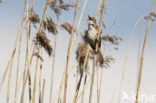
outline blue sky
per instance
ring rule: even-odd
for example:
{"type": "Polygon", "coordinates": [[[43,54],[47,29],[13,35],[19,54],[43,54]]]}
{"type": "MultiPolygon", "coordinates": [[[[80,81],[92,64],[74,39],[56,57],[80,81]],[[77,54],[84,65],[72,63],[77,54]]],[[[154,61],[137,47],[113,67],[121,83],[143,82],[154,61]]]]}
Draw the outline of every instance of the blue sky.
{"type": "MultiPolygon", "coordinates": [[[[119,47],[119,51],[112,55],[116,58],[116,62],[108,69],[103,69],[103,85],[101,95],[101,103],[106,102],[104,103],[109,103],[111,99],[114,90],[113,103],[117,103],[117,99],[121,77],[122,72],[123,68],[124,58],[125,56],[131,30],[136,22],[143,14],[148,13],[151,9],[152,4],[154,0],[106,0],[106,13],[104,16],[104,22],[107,28],[102,30],[104,34],[108,32],[109,27],[115,22],[115,23],[108,35],[115,35],[124,38],[119,47]]],[[[5,70],[4,69],[6,66],[14,46],[15,41],[19,22],[22,9],[24,2],[23,0],[3,0],[3,3],[0,4],[0,52],[1,50],[0,57],[0,65],[1,69],[0,74],[0,81],[5,70]]],[[[152,22],[151,25],[145,51],[144,64],[143,71],[142,86],[141,90],[146,93],[150,93],[154,94],[156,99],[156,91],[155,89],[156,85],[155,81],[156,75],[155,77],[156,69],[155,71],[156,66],[155,61],[156,56],[155,51],[156,53],[156,46],[155,48],[156,42],[155,40],[156,36],[156,22],[152,22]]],[[[136,29],[130,50],[129,55],[125,80],[123,90],[130,94],[133,90],[135,93],[136,79],[137,56],[138,50],[138,42],[139,32],[141,35],[143,44],[143,39],[146,29],[148,21],[143,20],[137,25],[136,29]]],[[[59,87],[58,85],[61,80],[61,76],[63,72],[65,65],[67,50],[68,45],[70,36],[61,27],[59,33],[58,39],[56,59],[56,63],[55,67],[57,76],[55,77],[54,94],[55,95],[59,87]]],[[[77,45],[80,41],[80,37],[78,34],[75,44],[70,61],[70,66],[70,70],[73,72],[69,74],[69,86],[68,93],[67,99],[71,102],[72,101],[71,96],[73,97],[73,93],[74,89],[75,81],[74,75],[75,71],[71,69],[76,64],[75,59],[75,50],[77,45]]],[[[88,0],[88,2],[80,26],[79,33],[84,31],[87,27],[86,22],[87,24],[87,19],[88,15],[95,16],[98,3],[96,0],[88,0]]],[[[43,76],[47,82],[46,87],[49,88],[50,84],[50,79],[51,63],[52,59],[45,55],[46,60],[43,66],[45,69],[43,72],[43,76]]],[[[62,12],[60,19],[60,23],[66,22],[72,23],[73,19],[73,15],[74,9],[70,9],[70,12],[62,12]]],[[[36,0],[34,7],[34,11],[38,13],[41,18],[44,8],[45,4],[45,0],[36,0]]],[[[5,102],[6,98],[6,89],[4,85],[2,92],[0,92],[0,101],[5,102]]],[[[80,0],[80,6],[78,10],[78,18],[79,18],[82,8],[84,0],[80,0]]],[[[22,53],[24,55],[25,53],[25,36],[24,34],[22,41],[23,46],[22,53]]],[[[48,16],[51,16],[56,21],[56,18],[53,12],[49,8],[48,12],[48,16]]],[[[51,40],[51,44],[53,45],[54,36],[48,34],[49,39],[51,40]]],[[[33,28],[31,37],[33,38],[36,31],[33,28]]],[[[48,88],[45,95],[49,95],[48,88]]],[[[123,103],[131,103],[128,101],[123,101],[123,103]]],[[[44,101],[48,101],[48,97],[46,97],[44,101]]],[[[86,94],[86,101],[88,101],[88,98],[86,94]]],[[[68,0],[65,2],[69,2],[72,0],[68,0]]],[[[5,82],[6,87],[8,82],[5,82]]],[[[25,58],[23,55],[21,58],[25,58]]],[[[13,76],[15,78],[15,72],[13,76]]],[[[96,92],[94,90],[95,94],[96,96],[96,92]]],[[[97,99],[92,99],[95,101],[97,99]]],[[[10,92],[13,93],[13,90],[10,92]]],[[[156,7],[155,10],[156,13],[156,7]]],[[[21,65],[22,68],[22,62],[21,65]]],[[[15,81],[15,79],[12,80],[15,81]]]]}

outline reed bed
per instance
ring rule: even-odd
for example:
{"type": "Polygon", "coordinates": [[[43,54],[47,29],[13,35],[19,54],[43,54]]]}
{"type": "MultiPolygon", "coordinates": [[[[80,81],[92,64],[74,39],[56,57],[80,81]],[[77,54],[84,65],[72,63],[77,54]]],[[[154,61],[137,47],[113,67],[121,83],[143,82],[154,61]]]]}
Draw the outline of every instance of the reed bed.
{"type": "MultiPolygon", "coordinates": [[[[105,94],[105,92],[102,92],[104,74],[103,76],[104,68],[108,68],[112,65],[110,64],[115,61],[115,57],[113,55],[109,55],[105,50],[116,51],[118,50],[118,46],[122,40],[122,38],[115,35],[110,35],[108,34],[113,24],[111,26],[107,33],[103,33],[103,28],[106,29],[106,26],[104,20],[104,16],[106,9],[106,0],[99,0],[97,8],[94,19],[98,25],[97,28],[97,41],[101,40],[101,44],[97,43],[96,44],[95,50],[93,50],[87,39],[87,35],[89,35],[89,29],[83,29],[83,33],[79,30],[86,8],[90,1],[84,0],[82,7],[79,0],[75,2],[68,2],[64,0],[46,0],[43,9],[44,11],[41,17],[34,9],[38,1],[33,0],[30,3],[29,0],[25,0],[24,3],[17,34],[13,50],[10,57],[1,80],[0,85],[0,92],[1,94],[4,84],[5,80],[7,80],[7,88],[6,103],[10,103],[12,99],[12,94],[11,90],[14,89],[14,96],[13,102],[16,103],[20,102],[21,103],[29,102],[30,103],[47,103],[47,101],[50,103],[67,103],[72,100],[72,103],[76,103],[79,102],[84,103],[88,100],[89,103],[98,102],[96,103],[101,103],[101,94],[105,94]],[[65,65],[62,76],[60,84],[55,84],[56,77],[57,79],[56,62],[58,53],[57,52],[57,45],[60,41],[60,30],[62,29],[66,30],[64,31],[69,34],[69,42],[67,50],[65,65]],[[76,73],[76,87],[74,91],[72,91],[73,94],[69,101],[67,98],[69,85],[75,85],[69,81],[69,75],[74,75],[73,69],[76,73]],[[52,58],[50,70],[50,83],[43,75],[46,70],[44,67],[45,62],[47,58],[52,58]],[[72,23],[66,20],[62,22],[63,16],[67,11],[67,13],[71,12],[72,10],[74,14],[72,23]],[[26,37],[25,58],[24,65],[19,65],[23,63],[21,58],[23,53],[21,53],[23,45],[22,42],[24,37],[24,33],[26,37]],[[15,88],[11,88],[12,86],[12,78],[16,78],[15,88]],[[70,64],[70,58],[76,58],[71,60],[75,60],[73,64],[70,64]],[[74,57],[72,50],[77,46],[76,50],[74,57]],[[100,50],[102,59],[100,59],[98,54],[100,50]],[[54,90],[54,86],[59,87],[58,90],[54,90]],[[16,77],[13,77],[13,72],[16,72],[16,77]],[[16,69],[14,69],[14,65],[17,65],[16,69]],[[49,89],[49,95],[46,94],[49,89]],[[79,11],[80,7],[83,10],[79,11]],[[32,59],[36,57],[35,61],[32,59]],[[72,68],[71,65],[75,65],[72,68]],[[35,33],[32,32],[34,29],[35,33]],[[96,85],[97,88],[93,87],[96,85]],[[101,45],[101,48],[98,46],[101,45]],[[93,91],[96,90],[96,93],[93,91]],[[56,94],[53,92],[56,91],[56,94]],[[84,97],[88,96],[88,98],[84,97]]],[[[137,68],[139,68],[139,74],[137,77],[137,88],[136,103],[139,103],[139,93],[141,85],[143,64],[143,59],[150,25],[152,21],[155,22],[156,20],[156,15],[154,11],[156,0],[153,0],[153,3],[151,11],[140,17],[134,26],[131,32],[128,43],[126,55],[124,61],[122,76],[120,84],[118,99],[117,103],[121,103],[121,94],[123,90],[123,85],[125,78],[126,69],[128,56],[137,24],[143,20],[147,20],[148,22],[143,44],[141,56],[140,58],[140,52],[141,40],[139,43],[138,63],[137,68]]],[[[113,103],[114,95],[114,89],[111,98],[111,103],[113,103]]],[[[0,3],[4,3],[1,0],[0,3]]],[[[62,39],[63,43],[65,41],[62,39]]]]}

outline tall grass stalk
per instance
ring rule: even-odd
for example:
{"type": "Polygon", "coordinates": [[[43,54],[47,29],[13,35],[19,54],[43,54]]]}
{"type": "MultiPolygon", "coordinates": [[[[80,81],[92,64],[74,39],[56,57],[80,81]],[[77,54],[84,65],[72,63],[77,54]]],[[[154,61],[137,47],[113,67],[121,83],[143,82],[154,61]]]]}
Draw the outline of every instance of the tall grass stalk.
{"type": "MultiPolygon", "coordinates": [[[[81,13],[77,26],[76,30],[73,36],[73,31],[74,27],[72,28],[72,32],[69,45],[68,50],[67,58],[66,67],[66,74],[67,74],[68,70],[68,66],[69,62],[70,54],[74,44],[74,42],[76,38],[77,33],[79,29],[79,28],[82,18],[87,2],[87,0],[85,0],[82,11],[81,12],[81,13]]],[[[66,75],[65,78],[65,85],[64,94],[65,92],[64,97],[64,103],[66,103],[66,96],[67,82],[68,76],[66,75]]],[[[79,1],[79,0],[77,2],[75,13],[76,16],[77,13],[77,9],[79,1]]],[[[75,95],[74,102],[76,102],[76,98],[78,94],[78,90],[75,95]]],[[[82,80],[82,74],[80,77],[80,81],[82,80]]],[[[80,86],[80,82],[78,83],[80,86]]],[[[74,18],[76,17],[75,15],[74,18]]]]}
{"type": "MultiPolygon", "coordinates": [[[[60,86],[59,91],[58,103],[61,103],[61,94],[63,86],[65,79],[65,69],[63,73],[63,78],[62,78],[60,86]]],[[[53,101],[54,101],[54,100],[53,99],[53,101]]]]}
{"type": "MultiPolygon", "coordinates": [[[[56,94],[53,100],[53,102],[54,102],[57,96],[58,95],[59,95],[58,99],[58,103],[61,103],[61,96],[62,90],[65,80],[65,68],[63,74],[61,81],[59,90],[56,94]]],[[[70,74],[72,70],[71,70],[67,73],[70,74]]]]}
{"type": "Polygon", "coordinates": [[[22,36],[20,36],[19,47],[18,54],[17,67],[16,76],[16,80],[15,93],[14,103],[16,103],[17,97],[18,88],[18,84],[19,72],[19,67],[20,61],[21,47],[21,42],[22,36]]]}
{"type": "Polygon", "coordinates": [[[14,48],[12,52],[11,56],[6,67],[3,77],[0,83],[0,92],[1,90],[1,89],[3,85],[5,79],[9,66],[11,62],[14,57],[14,53],[15,54],[18,43],[20,36],[20,31],[23,24],[21,23],[23,23],[24,15],[25,6],[26,2],[24,2],[24,5],[21,17],[20,16],[20,21],[17,34],[16,39],[14,46],[14,48]]]}
{"type": "MultiPolygon", "coordinates": [[[[17,87],[17,91],[15,90],[16,99],[18,95],[19,89],[18,87],[21,87],[21,83],[22,83],[22,77],[23,75],[21,74],[21,79],[19,83],[20,83],[19,86],[16,84],[17,87]]],[[[23,23],[22,27],[21,27],[20,37],[21,36],[25,26],[25,24],[23,23]]],[[[17,99],[14,100],[16,102],[17,99]]],[[[19,55],[19,54],[18,54],[19,55]]],[[[18,79],[18,78],[17,79],[18,79]]],[[[15,88],[16,89],[16,88],[15,88]]]]}
{"type": "MultiPolygon", "coordinates": [[[[22,32],[20,32],[21,34],[20,34],[19,47],[18,55],[18,59],[17,63],[18,61],[17,66],[17,70],[16,77],[16,81],[15,94],[14,103],[16,103],[18,90],[18,83],[19,71],[20,57],[21,44],[22,34],[22,32]]],[[[23,21],[25,19],[23,18],[24,16],[25,6],[26,6],[26,2],[25,0],[22,12],[22,17],[23,15],[22,19],[20,20],[23,21]]],[[[23,32],[23,29],[22,30],[23,32]]]]}
{"type": "MultiPolygon", "coordinates": [[[[34,80],[34,84],[33,91],[32,103],[35,103],[35,99],[36,89],[36,81],[37,77],[38,65],[39,60],[37,59],[39,59],[37,56],[36,67],[34,80]]],[[[45,21],[48,9],[48,8],[50,1],[51,0],[47,0],[46,3],[44,11],[42,18],[42,22],[41,20],[39,31],[41,28],[43,32],[45,29],[43,27],[43,21],[45,21]]],[[[38,50],[38,54],[40,54],[40,50],[41,46],[39,46],[38,50]]]]}
{"type": "Polygon", "coordinates": [[[78,7],[79,3],[79,0],[77,0],[75,11],[74,16],[72,28],[72,31],[69,44],[67,58],[66,62],[65,75],[65,81],[64,90],[63,103],[66,103],[66,97],[67,87],[68,73],[68,68],[70,55],[70,51],[73,37],[73,34],[76,22],[77,14],[78,7]]]}
{"type": "MultiPolygon", "coordinates": [[[[40,64],[40,68],[39,81],[39,103],[41,103],[42,99],[42,95],[41,97],[42,94],[41,93],[42,81],[42,73],[43,67],[42,69],[43,63],[43,62],[42,60],[40,64]]],[[[41,48],[41,57],[43,57],[43,52],[41,48]]]]}
{"type": "MultiPolygon", "coordinates": [[[[77,26],[76,30],[73,36],[73,39],[71,39],[71,44],[70,42],[69,47],[68,56],[69,54],[68,60],[69,62],[70,54],[74,45],[74,42],[76,38],[77,33],[79,29],[80,24],[82,19],[83,14],[88,0],[85,0],[81,13],[77,26]]],[[[78,83],[78,84],[75,96],[74,101],[75,102],[76,102],[76,98],[78,94],[78,90],[79,90],[82,78],[83,75],[81,73],[80,79],[78,83]]],[[[66,80],[65,78],[65,82],[66,84],[66,80]]],[[[66,88],[66,87],[65,86],[65,88],[66,88]]]]}
{"type": "Polygon", "coordinates": [[[87,59],[89,55],[90,50],[90,46],[88,44],[87,51],[84,62],[83,69],[83,73],[85,71],[85,75],[84,83],[83,88],[83,93],[82,91],[83,95],[82,93],[81,103],[83,103],[84,99],[85,87],[87,79],[88,67],[87,68],[86,72],[85,70],[86,64],[87,63],[87,59]]]}
{"type": "Polygon", "coordinates": [[[27,7],[26,12],[26,29],[27,39],[27,43],[26,56],[24,68],[23,72],[24,70],[23,75],[23,86],[22,90],[23,88],[21,98],[21,103],[23,103],[24,99],[25,89],[25,84],[26,86],[25,81],[26,71],[27,65],[29,70],[29,38],[30,40],[29,33],[29,28],[30,30],[29,25],[29,9],[28,0],[26,0],[26,9],[27,7]]]}
{"type": "MultiPolygon", "coordinates": [[[[82,94],[81,103],[83,103],[84,99],[83,101],[84,97],[85,89],[87,77],[88,68],[87,67],[87,72],[85,72],[85,78],[83,88],[82,94]]],[[[102,0],[99,0],[99,2],[97,10],[95,19],[97,19],[98,16],[100,11],[101,5],[102,0]]],[[[88,46],[87,52],[85,57],[84,66],[82,67],[85,67],[88,56],[90,50],[88,46]]],[[[83,69],[84,71],[84,68],[83,69]]]]}
{"type": "MultiPolygon", "coordinates": [[[[61,100],[61,96],[62,90],[65,80],[65,68],[63,74],[61,81],[60,86],[58,91],[55,95],[53,99],[53,103],[54,103],[57,97],[57,94],[59,96],[58,99],[58,103],[62,103],[61,100]]],[[[68,73],[68,75],[72,72],[72,68],[68,73]]]]}
{"type": "Polygon", "coordinates": [[[10,91],[10,85],[12,73],[13,66],[12,68],[14,61],[13,63],[14,59],[14,57],[11,62],[9,75],[8,81],[7,94],[7,98],[6,103],[9,103],[10,91]]]}
{"type": "Polygon", "coordinates": [[[101,89],[102,83],[103,74],[103,70],[101,68],[100,80],[100,86],[98,92],[99,90],[98,94],[97,103],[100,103],[101,89]]]}
{"type": "MultiPolygon", "coordinates": [[[[29,87],[29,103],[31,103],[31,99],[32,97],[31,97],[31,71],[30,68],[28,68],[28,84],[30,85],[28,87],[29,87]]],[[[29,12],[32,12],[33,11],[33,8],[35,3],[35,0],[32,0],[32,3],[30,8],[30,11],[29,12]]],[[[29,35],[32,34],[30,32],[31,31],[31,22],[29,23],[29,35]]],[[[32,52],[32,56],[34,52],[32,52]]],[[[31,62],[29,63],[30,66],[31,62]]],[[[31,50],[32,47],[30,49],[31,50]]],[[[32,46],[32,45],[31,46],[32,46]]]]}
{"type": "MultiPolygon", "coordinates": [[[[88,82],[87,80],[83,88],[85,90],[87,87],[87,85],[88,87],[92,79],[92,78],[93,77],[89,78],[88,82]]],[[[82,97],[83,93],[83,89],[79,94],[77,100],[81,97],[82,97]]],[[[96,69],[95,74],[97,71],[96,69]]]]}
{"type": "MultiPolygon", "coordinates": [[[[142,42],[141,38],[141,34],[142,34],[140,29],[139,37],[138,48],[137,61],[137,73],[136,78],[138,78],[139,72],[139,66],[140,64],[139,65],[140,60],[141,48],[141,40],[142,42]]],[[[136,81],[136,87],[137,87],[138,84],[138,81],[136,81]]],[[[137,92],[137,88],[136,89],[136,93],[137,92]]]]}
{"type": "MultiPolygon", "coordinates": [[[[141,83],[142,71],[143,65],[143,61],[145,49],[148,35],[149,30],[151,22],[151,18],[150,20],[149,18],[148,23],[145,35],[144,40],[142,51],[141,55],[140,66],[139,71],[138,84],[137,89],[136,102],[137,103],[139,102],[138,97],[139,99],[139,94],[141,83]]],[[[152,9],[151,10],[151,14],[154,10],[154,6],[155,7],[156,0],[153,0],[152,9]]]]}
{"type": "Polygon", "coordinates": [[[41,103],[45,102],[44,101],[44,99],[45,87],[46,80],[44,78],[43,83],[42,92],[42,96],[41,103]]]}
{"type": "MultiPolygon", "coordinates": [[[[50,94],[50,98],[49,103],[52,103],[52,98],[53,94],[52,96],[53,90],[53,84],[54,78],[54,74],[55,70],[54,72],[55,64],[56,50],[57,40],[58,32],[55,36],[54,45],[54,52],[52,66],[51,77],[51,81],[50,94]]],[[[59,21],[59,17],[57,17],[57,27],[58,29],[59,21]]]]}
{"type": "MultiPolygon", "coordinates": [[[[34,81],[33,92],[32,99],[32,103],[35,103],[36,91],[36,84],[37,80],[36,82],[37,78],[38,67],[39,61],[39,57],[37,57],[35,71],[34,81]]],[[[40,51],[41,47],[39,47],[38,52],[39,55],[40,53],[40,51]]]]}
{"type": "MultiPolygon", "coordinates": [[[[76,103],[77,102],[77,98],[79,91],[82,79],[83,75],[83,74],[84,73],[80,74],[80,78],[78,83],[77,86],[74,98],[73,103],[76,103]]],[[[88,56],[90,48],[88,44],[87,46],[87,50],[88,52],[86,54],[83,66],[83,73],[84,71],[86,75],[87,75],[88,67],[86,72],[85,72],[86,62],[87,64],[87,59],[89,55],[88,56]]]]}
{"type": "Polygon", "coordinates": [[[129,39],[130,37],[128,44],[127,50],[126,51],[126,55],[124,61],[123,70],[121,80],[119,92],[118,99],[118,103],[120,103],[120,99],[123,86],[123,84],[125,76],[127,63],[128,56],[131,44],[132,44],[132,41],[134,36],[134,32],[138,23],[143,19],[144,19],[145,16],[149,14],[150,13],[146,13],[143,15],[138,19],[133,27],[132,31],[131,31],[130,35],[129,39]]]}
{"type": "Polygon", "coordinates": [[[102,0],[99,0],[99,2],[96,14],[95,19],[97,19],[100,11],[102,0]]]}
{"type": "Polygon", "coordinates": [[[89,0],[85,0],[82,10],[80,16],[76,29],[75,34],[74,32],[73,39],[71,44],[71,48],[69,52],[70,54],[72,50],[72,49],[74,45],[75,40],[77,35],[78,29],[79,31],[79,26],[80,26],[83,15],[84,11],[86,7],[87,1],[89,0]]]}
{"type": "Polygon", "coordinates": [[[97,78],[96,76],[97,82],[97,91],[96,89],[97,93],[97,103],[99,103],[99,79],[98,81],[99,75],[98,76],[99,72],[98,74],[99,70],[98,72],[98,66],[96,66],[97,71],[96,74],[97,78]]]}
{"type": "MultiPolygon", "coordinates": [[[[93,91],[94,77],[95,72],[96,60],[96,55],[94,55],[94,61],[93,65],[92,76],[90,89],[89,102],[90,103],[92,103],[92,97],[93,91]]],[[[99,25],[98,36],[97,40],[99,40],[102,26],[103,19],[104,11],[106,0],[103,0],[103,4],[102,8],[100,21],[99,25]]],[[[96,43],[96,52],[98,49],[98,45],[100,45],[96,43]]]]}

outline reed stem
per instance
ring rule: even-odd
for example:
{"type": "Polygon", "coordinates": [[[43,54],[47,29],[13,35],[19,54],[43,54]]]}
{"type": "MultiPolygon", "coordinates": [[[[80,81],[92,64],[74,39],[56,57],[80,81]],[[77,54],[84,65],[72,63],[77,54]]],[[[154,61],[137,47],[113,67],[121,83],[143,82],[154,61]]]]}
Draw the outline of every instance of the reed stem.
{"type": "MultiPolygon", "coordinates": [[[[53,94],[52,96],[53,91],[53,87],[54,75],[55,69],[54,71],[55,67],[55,63],[56,51],[57,40],[58,32],[55,36],[54,47],[54,52],[52,66],[51,77],[51,81],[50,94],[50,98],[49,103],[52,103],[52,98],[53,94]]],[[[59,21],[59,17],[57,17],[57,27],[58,29],[59,21]]]]}
{"type": "Polygon", "coordinates": [[[69,44],[67,58],[66,62],[65,75],[65,79],[64,92],[63,103],[66,103],[66,97],[67,87],[68,73],[68,68],[70,55],[70,51],[73,37],[73,34],[75,26],[76,21],[77,13],[79,2],[79,0],[77,0],[75,11],[74,16],[72,28],[72,31],[69,44]]]}
{"type": "MultiPolygon", "coordinates": [[[[96,55],[94,55],[94,61],[93,65],[92,76],[90,89],[89,102],[90,103],[92,103],[92,97],[93,91],[94,77],[95,72],[96,60],[96,55]]],[[[102,9],[100,21],[99,25],[98,36],[97,40],[99,40],[102,26],[103,19],[105,4],[106,0],[103,0],[103,4],[102,9]]],[[[96,43],[96,52],[98,49],[98,45],[100,44],[96,43]]]]}
{"type": "MultiPolygon", "coordinates": [[[[140,102],[139,101],[138,99],[139,97],[139,93],[141,85],[141,79],[142,75],[143,63],[144,54],[146,45],[148,34],[151,22],[151,19],[149,18],[147,27],[144,39],[143,47],[142,50],[140,63],[139,74],[138,81],[137,92],[136,99],[136,103],[140,102]]],[[[154,10],[154,6],[155,7],[156,0],[153,0],[152,9],[151,10],[151,14],[154,10]]],[[[150,14],[150,16],[151,16],[151,15],[150,14]]]]}

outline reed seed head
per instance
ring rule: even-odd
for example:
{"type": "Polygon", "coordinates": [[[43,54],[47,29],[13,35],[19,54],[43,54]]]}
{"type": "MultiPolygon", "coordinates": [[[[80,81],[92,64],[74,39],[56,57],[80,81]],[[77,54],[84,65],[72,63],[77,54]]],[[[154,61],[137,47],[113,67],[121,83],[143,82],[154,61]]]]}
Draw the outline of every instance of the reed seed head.
{"type": "Polygon", "coordinates": [[[44,28],[46,28],[47,29],[49,33],[51,33],[55,35],[58,34],[57,26],[53,20],[51,18],[47,18],[46,21],[45,23],[44,21],[44,28]]]}
{"type": "MultiPolygon", "coordinates": [[[[70,35],[72,32],[72,27],[73,29],[72,25],[66,22],[66,23],[61,24],[61,28],[62,26],[70,35]]],[[[74,31],[75,33],[75,28],[74,31]]]]}
{"type": "Polygon", "coordinates": [[[102,42],[103,41],[107,41],[115,45],[118,45],[120,40],[121,42],[123,39],[114,35],[110,36],[111,35],[105,35],[101,37],[102,42]]]}
{"type": "Polygon", "coordinates": [[[48,54],[50,57],[52,53],[52,46],[50,45],[50,41],[47,37],[45,33],[42,31],[38,31],[36,34],[35,41],[36,46],[37,45],[41,45],[41,47],[43,47],[48,54]]]}
{"type": "Polygon", "coordinates": [[[38,13],[37,15],[34,11],[30,11],[29,14],[29,18],[30,22],[34,23],[35,24],[40,22],[40,17],[39,19],[38,13]]]}

